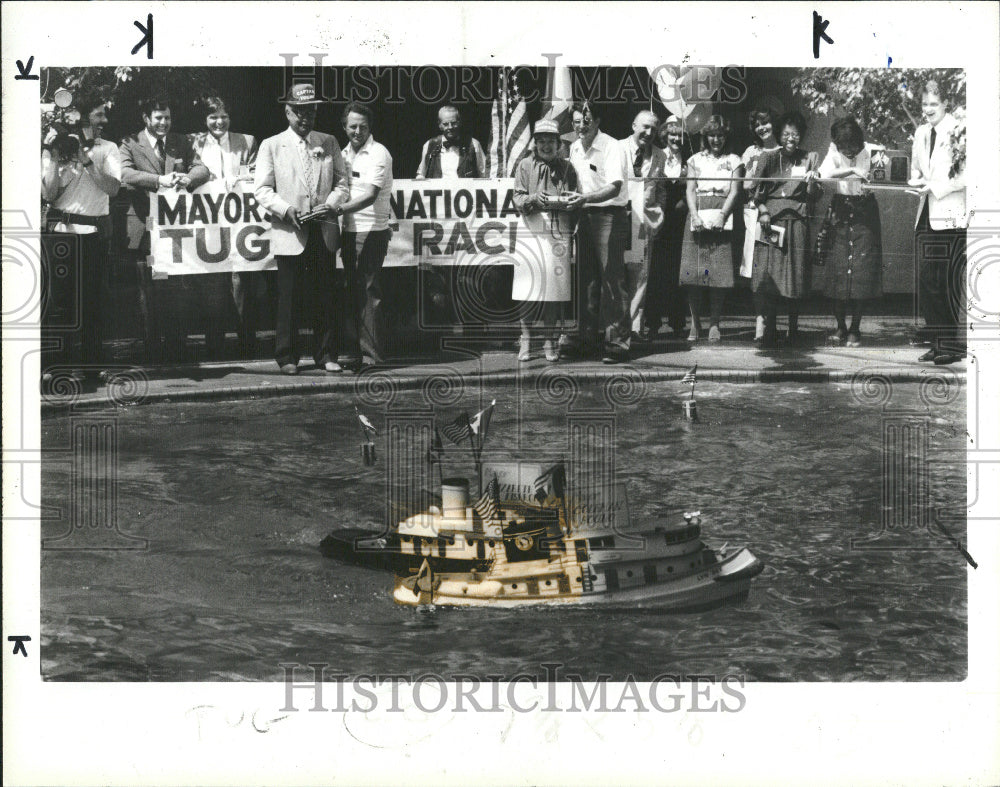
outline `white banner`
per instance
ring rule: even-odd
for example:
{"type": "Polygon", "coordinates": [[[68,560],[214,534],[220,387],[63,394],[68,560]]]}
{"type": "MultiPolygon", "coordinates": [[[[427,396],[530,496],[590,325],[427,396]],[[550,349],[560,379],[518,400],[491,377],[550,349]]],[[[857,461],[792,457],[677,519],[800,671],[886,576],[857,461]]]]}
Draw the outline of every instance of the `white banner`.
{"type": "MultiPolygon", "coordinates": [[[[553,238],[535,239],[513,205],[513,179],[459,179],[455,180],[396,180],[390,198],[390,226],[393,232],[384,266],[513,264],[538,257],[540,244],[551,244],[553,238]]],[[[190,192],[166,189],[150,194],[150,223],[152,268],[155,277],[206,273],[274,269],[276,265],[270,252],[270,220],[252,193],[252,184],[237,181],[232,186],[215,179],[190,192]]],[[[635,220],[630,219],[631,235],[625,262],[642,262],[641,215],[635,220]]]]}

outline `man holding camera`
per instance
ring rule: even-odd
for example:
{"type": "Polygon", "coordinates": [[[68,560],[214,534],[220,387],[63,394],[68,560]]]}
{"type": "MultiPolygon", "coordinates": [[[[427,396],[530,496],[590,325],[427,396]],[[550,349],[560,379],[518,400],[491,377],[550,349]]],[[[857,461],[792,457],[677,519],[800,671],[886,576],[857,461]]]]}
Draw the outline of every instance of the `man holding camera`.
{"type": "Polygon", "coordinates": [[[97,377],[102,345],[100,300],[102,276],[107,259],[110,234],[109,198],[117,194],[121,184],[121,164],[117,146],[100,138],[107,120],[104,102],[93,99],[77,108],[87,117],[85,121],[51,129],[42,152],[41,194],[49,205],[46,215],[46,233],[43,237],[44,260],[48,271],[49,292],[43,314],[43,336],[50,339],[52,329],[61,328],[77,334],[79,346],[72,335],[65,338],[58,349],[44,349],[47,343],[43,342],[43,382],[53,381],[53,363],[81,364],[84,368],[70,368],[67,374],[80,382],[88,374],[97,377]]]}
{"type": "MultiPolygon", "coordinates": [[[[141,107],[144,129],[124,139],[120,145],[122,181],[130,190],[133,210],[138,220],[145,222],[149,215],[149,193],[164,188],[194,189],[210,179],[209,169],[197,161],[191,142],[183,135],[171,133],[171,109],[166,99],[158,97],[146,100],[141,107]]],[[[143,271],[140,292],[140,307],[147,324],[147,336],[157,337],[158,331],[149,329],[153,312],[163,315],[164,319],[153,321],[162,324],[166,332],[166,355],[178,359],[184,359],[186,353],[183,308],[186,303],[194,300],[189,282],[173,277],[154,286],[149,269],[142,262],[151,249],[148,231],[143,237],[139,251],[143,271]],[[158,308],[151,310],[151,296],[156,298],[158,308]]]]}

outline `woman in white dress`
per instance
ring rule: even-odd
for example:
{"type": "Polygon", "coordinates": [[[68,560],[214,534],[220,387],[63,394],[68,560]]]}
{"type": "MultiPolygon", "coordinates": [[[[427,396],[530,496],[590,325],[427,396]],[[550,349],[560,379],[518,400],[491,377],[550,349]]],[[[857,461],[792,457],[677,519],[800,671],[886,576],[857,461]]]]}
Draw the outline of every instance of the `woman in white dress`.
{"type": "Polygon", "coordinates": [[[568,160],[559,157],[560,137],[557,123],[550,120],[540,120],[535,123],[533,153],[519,162],[515,176],[514,201],[524,223],[531,233],[531,238],[519,241],[512,288],[512,300],[522,302],[518,361],[530,361],[531,325],[538,312],[543,326],[545,359],[551,363],[560,360],[556,326],[560,304],[571,300],[571,243],[575,221],[574,213],[580,203],[577,173],[568,160]]]}

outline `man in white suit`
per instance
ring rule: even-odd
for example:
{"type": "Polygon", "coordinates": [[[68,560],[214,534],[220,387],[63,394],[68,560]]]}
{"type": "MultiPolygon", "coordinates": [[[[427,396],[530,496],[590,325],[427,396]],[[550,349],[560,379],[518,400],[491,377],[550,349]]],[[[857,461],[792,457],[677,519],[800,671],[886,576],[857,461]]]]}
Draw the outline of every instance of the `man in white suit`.
{"type": "Polygon", "coordinates": [[[932,81],[923,88],[922,109],[926,123],[917,128],[913,142],[910,185],[920,188],[921,196],[916,225],[919,308],[926,324],[923,334],[931,343],[931,348],[918,359],[940,365],[949,364],[964,357],[966,237],[967,217],[964,171],[952,173],[952,154],[951,135],[958,122],[948,111],[937,83],[932,81]]]}
{"type": "Polygon", "coordinates": [[[321,103],[312,84],[295,84],[283,101],[289,129],[261,142],[255,169],[255,192],[257,199],[272,215],[271,248],[278,266],[278,308],[276,324],[275,358],[283,374],[296,375],[298,362],[297,337],[300,307],[313,333],[313,357],[317,366],[329,372],[340,372],[342,368],[336,361],[339,343],[337,293],[334,282],[335,258],[339,235],[336,212],[350,197],[349,183],[343,159],[337,141],[333,136],[314,131],[317,107],[321,103]]]}

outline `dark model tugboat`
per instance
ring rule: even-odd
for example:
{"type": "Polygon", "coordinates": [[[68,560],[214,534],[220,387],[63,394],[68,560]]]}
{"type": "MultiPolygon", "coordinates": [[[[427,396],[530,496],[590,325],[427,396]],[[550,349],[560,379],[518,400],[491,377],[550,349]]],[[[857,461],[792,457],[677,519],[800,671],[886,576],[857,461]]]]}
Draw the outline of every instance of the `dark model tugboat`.
{"type": "Polygon", "coordinates": [[[662,521],[647,530],[629,534],[599,532],[565,514],[571,507],[564,496],[556,507],[522,500],[501,500],[495,479],[483,497],[470,506],[468,481],[462,477],[442,480],[441,505],[401,520],[396,527],[380,535],[357,529],[338,531],[325,538],[320,549],[329,556],[366,566],[392,570],[396,575],[394,599],[402,605],[515,606],[530,604],[607,604],[688,610],[708,607],[746,597],[752,580],[764,566],[747,548],[715,552],[701,541],[700,512],[687,513],[678,521],[662,521]]]}

